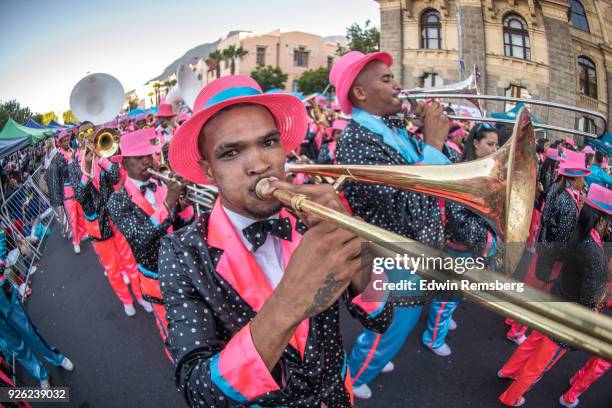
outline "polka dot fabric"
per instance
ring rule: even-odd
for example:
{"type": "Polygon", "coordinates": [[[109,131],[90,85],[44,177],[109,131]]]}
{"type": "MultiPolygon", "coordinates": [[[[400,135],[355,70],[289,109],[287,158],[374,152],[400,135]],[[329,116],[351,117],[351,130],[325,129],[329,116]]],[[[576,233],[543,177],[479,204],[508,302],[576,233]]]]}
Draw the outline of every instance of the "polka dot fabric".
{"type": "MultiPolygon", "coordinates": [[[[324,312],[310,319],[309,330],[303,360],[297,349],[290,345],[285,348],[278,363],[271,373],[281,390],[265,393],[245,403],[239,403],[221,390],[211,378],[211,362],[237,333],[255,317],[256,313],[246,302],[216,271],[216,266],[224,252],[207,244],[209,215],[205,215],[192,225],[166,237],[162,241],[159,262],[160,283],[167,314],[169,332],[167,345],[176,364],[176,383],[189,405],[196,407],[229,407],[255,404],[271,407],[321,407],[323,403],[329,407],[351,407],[350,396],[344,385],[345,381],[341,374],[345,371],[346,356],[343,349],[339,323],[339,307],[337,303],[324,312]]],[[[392,307],[388,304],[374,319],[351,301],[346,293],[343,298],[353,316],[359,319],[367,328],[380,332],[387,328],[392,319],[392,307]]]]}

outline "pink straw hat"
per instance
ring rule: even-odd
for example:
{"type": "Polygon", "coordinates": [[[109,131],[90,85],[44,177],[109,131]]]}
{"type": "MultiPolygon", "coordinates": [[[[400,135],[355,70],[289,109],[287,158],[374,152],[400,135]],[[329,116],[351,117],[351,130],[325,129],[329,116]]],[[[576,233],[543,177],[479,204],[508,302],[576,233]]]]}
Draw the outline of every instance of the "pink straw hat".
{"type": "Polygon", "coordinates": [[[169,154],[169,161],[173,170],[188,180],[196,183],[207,184],[208,180],[200,166],[201,156],[198,144],[200,131],[210,118],[221,110],[231,105],[247,103],[260,105],[268,109],[274,118],[279,131],[282,144],[287,154],[299,145],[307,133],[308,119],[305,107],[299,98],[287,93],[272,93],[264,94],[261,88],[255,80],[247,76],[237,75],[231,75],[222,77],[211,82],[200,91],[194,103],[194,115],[177,129],[170,145],[169,154]]]}
{"type": "Polygon", "coordinates": [[[582,153],[589,154],[595,154],[595,150],[589,145],[587,145],[587,146],[583,148],[582,153]]]}
{"type": "Polygon", "coordinates": [[[612,190],[606,188],[598,184],[592,183],[589,188],[588,194],[586,197],[582,196],[581,197],[584,202],[590,206],[605,213],[609,215],[612,214],[612,190]]]}
{"type": "Polygon", "coordinates": [[[574,147],[576,147],[576,142],[573,138],[569,137],[565,139],[565,143],[574,147]]]}
{"type": "Polygon", "coordinates": [[[346,114],[351,114],[352,105],[349,96],[350,89],[354,81],[368,62],[378,59],[390,67],[393,62],[392,56],[386,52],[381,52],[366,54],[356,51],[351,51],[340,58],[332,67],[329,78],[331,83],[336,89],[337,99],[341,109],[346,114]]]}
{"type": "Polygon", "coordinates": [[[177,115],[173,112],[172,105],[168,104],[160,104],[158,108],[158,111],[155,117],[173,117],[177,115]]]}
{"type": "Polygon", "coordinates": [[[592,172],[586,168],[586,155],[582,153],[575,152],[564,148],[564,152],[565,157],[564,161],[560,164],[558,170],[559,174],[569,177],[581,177],[589,175],[592,172]]]}
{"type": "Polygon", "coordinates": [[[121,155],[113,156],[112,161],[116,163],[120,163],[124,157],[136,157],[152,155],[160,152],[161,148],[156,132],[153,128],[146,128],[124,134],[120,139],[120,143],[121,155]]]}
{"type": "Polygon", "coordinates": [[[551,159],[555,161],[563,161],[563,157],[559,155],[559,153],[558,149],[554,148],[550,148],[546,150],[546,157],[551,159]]]}

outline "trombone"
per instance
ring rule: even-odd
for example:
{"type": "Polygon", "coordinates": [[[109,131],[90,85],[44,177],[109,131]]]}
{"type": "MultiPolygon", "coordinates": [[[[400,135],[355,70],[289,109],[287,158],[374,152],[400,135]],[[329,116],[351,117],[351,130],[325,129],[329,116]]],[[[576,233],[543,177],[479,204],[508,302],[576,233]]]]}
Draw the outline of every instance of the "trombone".
{"type": "MultiPolygon", "coordinates": [[[[465,99],[472,103],[482,114],[483,112],[480,101],[500,101],[504,102],[529,104],[570,111],[587,115],[600,119],[603,123],[603,129],[601,135],[584,131],[547,124],[536,124],[535,127],[547,130],[555,131],[593,138],[599,138],[605,133],[608,126],[606,115],[601,112],[564,104],[540,100],[502,96],[484,95],[480,95],[477,85],[477,81],[479,76],[477,68],[475,66],[473,72],[466,80],[456,83],[433,88],[416,88],[408,90],[402,90],[398,96],[400,100],[406,100],[412,103],[422,99],[440,98],[465,99]]],[[[482,122],[494,122],[514,125],[515,120],[489,117],[474,118],[474,117],[458,115],[447,115],[448,119],[482,122]]],[[[413,114],[408,114],[407,119],[419,119],[413,114]]]]}
{"type": "MultiPolygon", "coordinates": [[[[460,202],[486,217],[505,242],[524,243],[528,234],[530,217],[535,196],[536,157],[534,143],[535,136],[529,112],[525,107],[519,111],[512,138],[497,153],[473,162],[444,166],[343,166],[289,165],[287,170],[325,176],[339,176],[356,181],[378,183],[427,194],[460,202]]],[[[512,291],[496,294],[470,291],[463,294],[499,314],[511,317],[560,340],[607,359],[612,358],[612,318],[594,313],[585,307],[560,300],[530,287],[526,287],[523,294],[512,291]]],[[[272,195],[287,207],[315,215],[348,229],[365,239],[376,242],[379,251],[385,254],[407,254],[415,256],[441,256],[443,252],[438,250],[312,202],[305,196],[277,189],[272,195]]],[[[515,282],[511,277],[485,270],[468,270],[460,277],[474,283],[515,282]]],[[[443,271],[421,268],[418,273],[437,280],[458,280],[459,276],[443,271]]],[[[511,271],[522,254],[522,250],[506,255],[507,263],[511,271]]],[[[258,185],[256,190],[261,199],[271,198],[263,196],[261,192],[267,180],[263,179],[258,185]]]]}

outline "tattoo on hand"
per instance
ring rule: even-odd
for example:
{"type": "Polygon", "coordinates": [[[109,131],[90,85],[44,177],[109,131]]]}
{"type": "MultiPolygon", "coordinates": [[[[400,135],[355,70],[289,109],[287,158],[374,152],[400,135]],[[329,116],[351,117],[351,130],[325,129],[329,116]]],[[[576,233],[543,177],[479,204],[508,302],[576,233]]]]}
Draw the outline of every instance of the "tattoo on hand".
{"type": "Polygon", "coordinates": [[[335,277],[333,273],[329,273],[325,279],[324,285],[320,288],[318,290],[314,297],[314,300],[310,307],[307,309],[306,313],[309,317],[320,313],[325,310],[329,303],[333,298],[338,289],[342,286],[341,282],[336,281],[335,277]]]}

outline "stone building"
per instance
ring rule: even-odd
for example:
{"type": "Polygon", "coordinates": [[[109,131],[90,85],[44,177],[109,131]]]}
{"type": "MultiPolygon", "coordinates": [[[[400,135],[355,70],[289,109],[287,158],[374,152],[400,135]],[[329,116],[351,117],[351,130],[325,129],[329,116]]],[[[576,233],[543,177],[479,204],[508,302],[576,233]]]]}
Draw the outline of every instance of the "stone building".
{"type": "MultiPolygon", "coordinates": [[[[405,88],[446,84],[458,81],[470,74],[473,64],[478,67],[481,75],[479,85],[481,93],[522,97],[547,100],[602,111],[612,122],[612,0],[375,0],[380,4],[381,27],[381,48],[394,56],[394,73],[405,88]],[[463,60],[464,71],[459,70],[463,60]]],[[[600,133],[603,127],[601,121],[562,111],[532,106],[532,110],[541,122],[592,131],[595,125],[600,133]]],[[[489,112],[508,110],[511,106],[498,102],[489,102],[485,105],[489,112]]]]}

